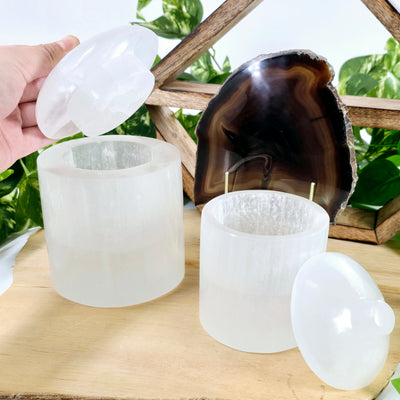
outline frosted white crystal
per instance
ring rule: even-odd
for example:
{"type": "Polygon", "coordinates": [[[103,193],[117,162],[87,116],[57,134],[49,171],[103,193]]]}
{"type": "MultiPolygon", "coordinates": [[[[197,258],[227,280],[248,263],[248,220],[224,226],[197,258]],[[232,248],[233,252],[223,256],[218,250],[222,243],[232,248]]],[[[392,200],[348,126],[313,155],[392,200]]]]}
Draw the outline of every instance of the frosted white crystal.
{"type": "Polygon", "coordinates": [[[158,140],[132,136],[105,136],[97,138],[88,138],[61,143],[46,150],[38,158],[39,179],[46,238],[48,248],[52,281],[59,294],[78,303],[101,307],[116,307],[136,304],[153,299],[166,293],[178,285],[184,275],[183,207],[180,153],[174,146],[158,140]]]}
{"type": "Polygon", "coordinates": [[[368,385],[374,380],[381,370],[387,357],[389,346],[389,336],[394,327],[395,320],[393,311],[383,298],[382,294],[370,275],[357,262],[345,255],[337,253],[323,253],[313,257],[304,264],[295,280],[292,298],[292,317],[295,336],[300,350],[306,362],[316,375],[326,383],[339,389],[356,390],[368,385]]]}
{"type": "Polygon", "coordinates": [[[88,136],[96,136],[109,131],[120,125],[136,111],[144,102],[154,87],[154,77],[149,70],[156,55],[158,47],[158,40],[156,35],[148,29],[135,25],[126,25],[98,35],[84,42],[67,54],[50,73],[40,91],[37,102],[36,115],[39,128],[48,137],[58,139],[70,136],[81,131],[88,136]]]}
{"type": "Polygon", "coordinates": [[[296,275],[302,264],[313,255],[325,251],[327,243],[329,220],[328,214],[318,205],[299,196],[273,191],[259,190],[261,191],[239,191],[220,196],[207,203],[202,212],[200,252],[200,319],[203,326],[209,334],[222,343],[236,349],[251,352],[269,353],[281,351],[296,347],[291,324],[290,305],[292,287],[296,275]]]}
{"type": "Polygon", "coordinates": [[[0,247],[0,295],[7,291],[11,286],[13,282],[13,267],[17,256],[26,243],[29,237],[32,233],[37,231],[40,228],[31,228],[23,232],[11,235],[0,247]]]}

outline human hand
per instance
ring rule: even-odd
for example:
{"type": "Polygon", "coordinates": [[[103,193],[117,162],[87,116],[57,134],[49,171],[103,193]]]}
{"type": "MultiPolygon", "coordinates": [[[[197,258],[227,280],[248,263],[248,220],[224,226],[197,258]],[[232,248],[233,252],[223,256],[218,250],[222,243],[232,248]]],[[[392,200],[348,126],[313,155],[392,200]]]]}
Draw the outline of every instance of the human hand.
{"type": "Polygon", "coordinates": [[[79,40],[73,36],[68,36],[60,41],[48,44],[35,46],[0,46],[0,173],[4,171],[19,159],[43,147],[55,142],[54,140],[46,138],[38,127],[35,114],[37,97],[44,80],[57,63],[71,50],[79,44],[79,40]]]}

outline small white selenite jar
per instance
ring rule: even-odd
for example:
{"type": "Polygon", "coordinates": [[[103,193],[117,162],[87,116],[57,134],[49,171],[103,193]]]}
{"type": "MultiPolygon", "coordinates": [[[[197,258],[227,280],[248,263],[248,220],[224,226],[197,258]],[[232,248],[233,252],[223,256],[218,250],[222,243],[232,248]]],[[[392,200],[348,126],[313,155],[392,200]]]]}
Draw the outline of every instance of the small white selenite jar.
{"type": "Polygon", "coordinates": [[[290,306],[293,283],[297,273],[304,262],[314,255],[326,251],[329,225],[329,217],[325,210],[314,202],[295,195],[267,190],[233,192],[220,196],[207,203],[202,212],[200,251],[200,320],[206,331],[217,340],[233,348],[249,352],[270,353],[286,350],[297,346],[292,330],[290,306]]]}
{"type": "Polygon", "coordinates": [[[176,287],[184,276],[184,249],[181,163],[179,151],[173,145],[154,139],[130,136],[104,136],[70,141],[59,144],[44,151],[38,158],[38,171],[46,238],[49,255],[52,281],[57,292],[66,298],[82,304],[99,307],[116,307],[132,305],[155,299],[176,287]]]}

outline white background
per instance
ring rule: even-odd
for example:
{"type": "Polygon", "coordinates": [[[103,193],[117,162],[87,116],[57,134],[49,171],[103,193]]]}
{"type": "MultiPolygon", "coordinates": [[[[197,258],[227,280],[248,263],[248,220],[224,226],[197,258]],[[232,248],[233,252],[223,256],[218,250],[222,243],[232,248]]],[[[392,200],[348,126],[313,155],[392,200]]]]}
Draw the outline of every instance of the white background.
{"type": "MultiPolygon", "coordinates": [[[[386,41],[391,35],[360,0],[265,0],[219,41],[215,46],[217,58],[221,63],[227,54],[234,68],[258,55],[284,50],[301,48],[311,50],[327,58],[338,74],[340,67],[347,59],[357,56],[383,52],[386,41]]],[[[147,19],[161,14],[161,1],[154,0],[144,12],[147,19]]],[[[205,17],[216,9],[221,2],[213,0],[202,0],[205,17]]],[[[162,41],[160,48],[165,52],[170,47],[162,41]]]]}
{"type": "MultiPolygon", "coordinates": [[[[306,48],[326,57],[338,73],[340,66],[348,59],[356,56],[384,52],[385,41],[391,36],[360,0],[265,0],[258,7],[216,44],[217,58],[221,63],[227,54],[234,68],[260,54],[295,48],[306,48]]],[[[0,44],[33,44],[56,40],[69,33],[74,34],[83,40],[94,34],[135,20],[136,0],[0,0],[0,44]]],[[[161,14],[161,0],[154,0],[144,11],[146,18],[152,20],[161,14]]],[[[203,0],[205,18],[223,2],[215,0],[203,0]]],[[[160,40],[160,54],[164,55],[175,45],[176,41],[160,40]]]]}

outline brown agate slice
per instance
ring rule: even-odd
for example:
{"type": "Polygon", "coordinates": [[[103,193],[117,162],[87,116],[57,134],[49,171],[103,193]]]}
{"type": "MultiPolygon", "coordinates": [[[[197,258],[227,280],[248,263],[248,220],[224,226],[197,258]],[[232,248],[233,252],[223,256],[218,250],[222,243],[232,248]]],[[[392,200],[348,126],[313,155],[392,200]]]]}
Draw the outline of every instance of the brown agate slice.
{"type": "Polygon", "coordinates": [[[261,56],[241,66],[223,85],[218,95],[213,98],[204,112],[197,127],[198,146],[194,193],[196,205],[205,203],[214,197],[223,193],[225,172],[229,170],[229,191],[252,189],[268,189],[293,193],[305,197],[309,195],[311,182],[316,182],[315,201],[325,208],[333,222],[339,210],[344,208],[354,188],[356,177],[356,168],[351,125],[346,108],[341,102],[331,82],[334,73],[326,60],[309,51],[300,50],[261,56]]]}

